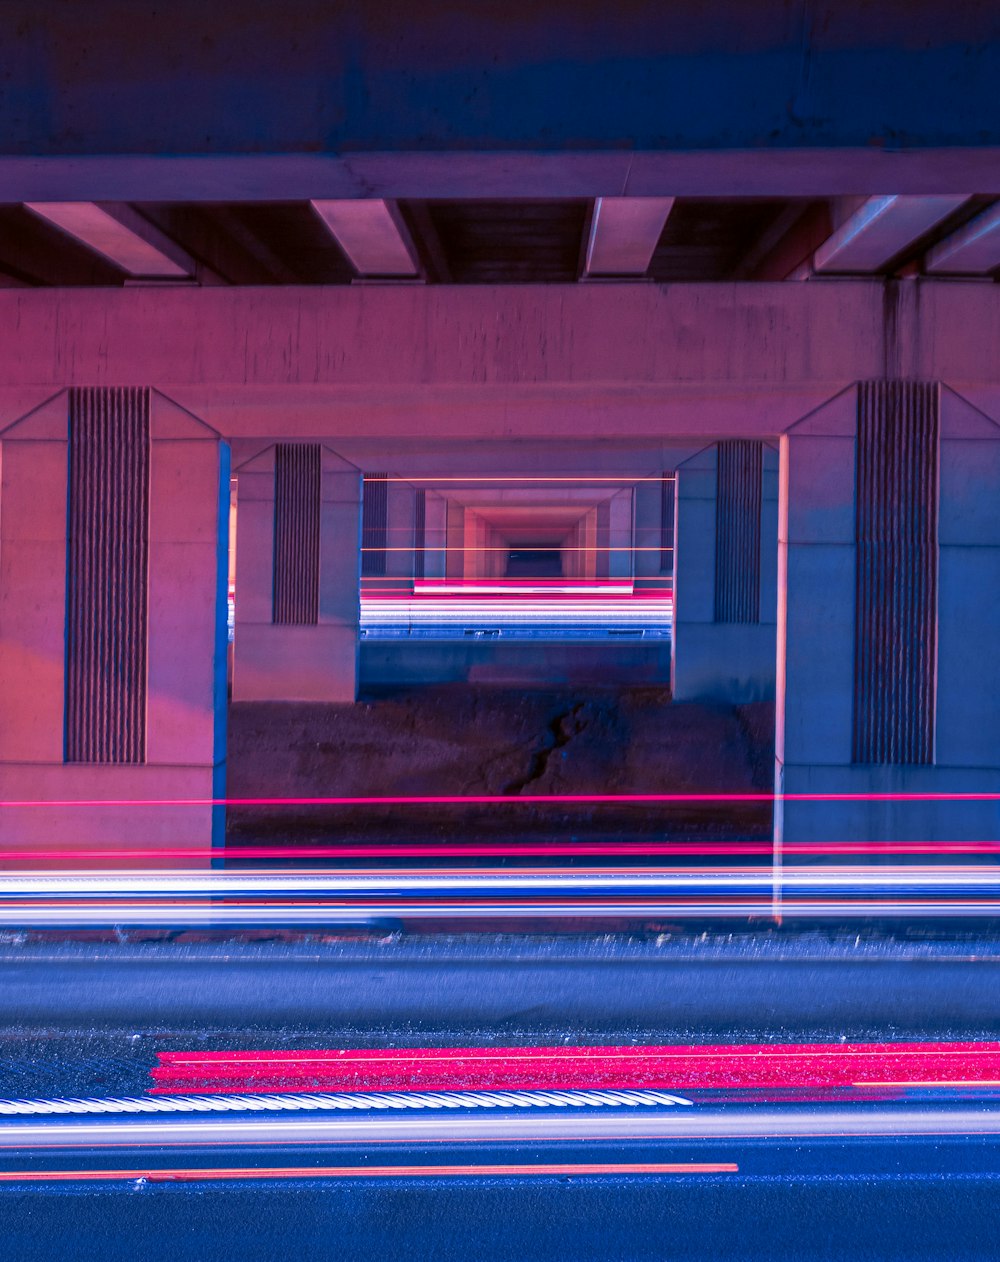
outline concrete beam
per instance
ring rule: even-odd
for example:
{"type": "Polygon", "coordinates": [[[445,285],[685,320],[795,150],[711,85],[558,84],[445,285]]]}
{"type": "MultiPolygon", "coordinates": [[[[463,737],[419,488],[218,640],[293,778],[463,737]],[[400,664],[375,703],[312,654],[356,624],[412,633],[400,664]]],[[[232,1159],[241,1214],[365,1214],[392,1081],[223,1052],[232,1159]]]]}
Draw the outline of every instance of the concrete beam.
{"type": "Polygon", "coordinates": [[[99,205],[93,202],[33,202],[26,204],[26,209],[107,259],[131,276],[179,280],[193,279],[198,269],[194,260],[157,228],[128,206],[111,204],[99,205]]]}
{"type": "Polygon", "coordinates": [[[940,196],[884,196],[868,198],[814,253],[812,267],[818,273],[868,273],[880,271],[913,243],[960,207],[968,198],[967,194],[952,194],[940,196]]]}
{"type": "Polygon", "coordinates": [[[313,200],[312,206],[331,232],[360,276],[383,277],[416,277],[419,271],[415,253],[398,217],[385,200],[373,198],[357,199],[313,200]]]}
{"type": "Polygon", "coordinates": [[[309,0],[253,8],[228,0],[213,3],[100,0],[68,10],[59,0],[8,0],[0,15],[0,75],[10,102],[0,146],[11,163],[0,174],[7,198],[26,200],[391,196],[458,195],[443,185],[441,171],[460,171],[468,196],[527,195],[528,182],[564,197],[572,180],[590,185],[582,196],[666,195],[715,190],[814,192],[998,190],[1000,132],[1000,52],[992,5],[894,0],[862,8],[821,0],[802,9],[787,0],[722,0],[665,7],[654,0],[630,0],[616,22],[598,4],[559,0],[467,6],[458,22],[452,5],[403,7],[391,0],[355,5],[309,0]],[[562,188],[550,181],[548,154],[561,155],[562,188]],[[407,175],[396,163],[399,156],[417,158],[407,175]],[[706,154],[714,160],[711,178],[699,164],[706,154]],[[129,184],[131,192],[111,191],[111,180],[129,184]],[[482,157],[474,170],[457,155],[482,157]]]}
{"type": "Polygon", "coordinates": [[[907,195],[949,195],[957,188],[973,188],[982,194],[1000,195],[1000,145],[941,147],[916,151],[872,147],[681,150],[532,152],[527,150],[438,152],[358,152],[347,157],[329,153],[225,153],[195,157],[144,153],[50,156],[0,155],[0,180],[9,201],[114,200],[125,202],[196,202],[221,203],[377,197],[400,200],[484,198],[495,199],[593,198],[599,196],[632,196],[817,198],[881,193],[887,186],[907,195]]]}
{"type": "Polygon", "coordinates": [[[586,256],[584,276],[640,276],[645,274],[674,202],[675,198],[635,198],[618,197],[595,199],[586,256]]]}
{"type": "MultiPolygon", "coordinates": [[[[21,401],[76,384],[142,384],[148,381],[226,436],[337,440],[337,450],[363,466],[392,439],[394,452],[428,444],[547,442],[556,453],[616,435],[629,442],[703,445],[720,437],[767,437],[779,434],[853,381],[888,375],[945,380],[995,412],[1000,372],[994,351],[1000,339],[1000,288],[975,282],[882,283],[832,280],[819,284],[484,286],[179,287],[85,290],[0,289],[0,426],[22,414],[21,401]]],[[[559,454],[560,468],[594,472],[592,458],[575,465],[559,454]]],[[[606,472],[647,472],[625,460],[606,472]]],[[[406,472],[440,473],[435,459],[406,472]]],[[[484,468],[478,456],[456,472],[484,468]]]]}
{"type": "MultiPolygon", "coordinates": [[[[595,389],[619,385],[635,392],[657,381],[693,387],[701,383],[787,387],[796,383],[840,383],[881,372],[884,317],[883,287],[850,283],[822,285],[672,285],[668,291],[651,285],[225,287],[201,288],[0,291],[0,323],[8,331],[0,346],[0,381],[6,389],[24,385],[155,382],[163,387],[195,386],[223,392],[263,387],[287,410],[289,389],[331,388],[342,394],[357,389],[370,399],[407,389],[461,388],[480,399],[494,393],[508,398],[521,387],[558,386],[592,398],[595,389]]],[[[1000,299],[983,298],[981,285],[946,285],[950,306],[975,307],[984,345],[991,321],[1000,322],[1000,299]]],[[[934,305],[925,293],[918,318],[931,322],[934,305]]],[[[920,343],[947,354],[957,338],[920,343]]],[[[902,308],[895,326],[902,331],[914,316],[902,308]]],[[[982,372],[992,360],[975,359],[982,372]]],[[[967,329],[960,346],[971,347],[967,329]]]]}
{"type": "Polygon", "coordinates": [[[928,252],[925,262],[925,270],[931,274],[974,275],[985,275],[1000,267],[1000,204],[991,207],[942,241],[928,252]]]}

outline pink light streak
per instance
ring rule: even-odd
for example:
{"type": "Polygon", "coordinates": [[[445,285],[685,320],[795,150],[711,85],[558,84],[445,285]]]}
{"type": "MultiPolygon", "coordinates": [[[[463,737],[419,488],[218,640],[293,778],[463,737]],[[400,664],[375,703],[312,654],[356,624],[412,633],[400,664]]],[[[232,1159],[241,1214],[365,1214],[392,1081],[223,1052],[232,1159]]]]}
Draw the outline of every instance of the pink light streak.
{"type": "Polygon", "coordinates": [[[293,1090],[448,1090],[617,1089],[650,1088],[685,1091],[703,1089],[813,1088],[923,1085],[992,1085],[1000,1074],[1000,1044],[982,1042],[928,1043],[790,1044],[547,1047],[541,1046],[290,1051],[161,1052],[151,1074],[155,1084],[151,1094],[182,1094],[206,1090],[223,1093],[293,1090]]]}
{"type": "Polygon", "coordinates": [[[142,806],[298,807],[305,806],[373,806],[562,805],[697,804],[799,802],[845,802],[898,801],[955,802],[1000,801],[1000,792],[936,792],[774,793],[717,793],[700,793],[487,795],[425,795],[231,798],[0,800],[0,808],[142,806]]]}
{"type": "MultiPolygon", "coordinates": [[[[430,843],[258,846],[231,845],[206,851],[204,847],[168,848],[13,849],[0,850],[0,861],[27,858],[42,860],[102,858],[204,858],[207,852],[213,858],[233,859],[362,858],[578,857],[597,856],[616,858],[627,856],[772,856],[772,842],[735,842],[715,843],[614,841],[573,843],[430,843]]],[[[988,841],[866,843],[845,841],[834,843],[785,843],[781,849],[785,856],[915,855],[1000,854],[1000,842],[988,841]]]]}

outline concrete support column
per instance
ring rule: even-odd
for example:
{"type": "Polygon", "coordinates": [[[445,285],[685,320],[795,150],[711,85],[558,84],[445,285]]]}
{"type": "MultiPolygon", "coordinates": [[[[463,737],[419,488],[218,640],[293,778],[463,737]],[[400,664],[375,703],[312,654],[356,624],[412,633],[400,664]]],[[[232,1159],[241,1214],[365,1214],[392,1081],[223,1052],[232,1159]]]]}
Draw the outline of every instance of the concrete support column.
{"type": "Polygon", "coordinates": [[[463,558],[462,574],[466,580],[476,580],[482,576],[481,564],[484,558],[482,550],[484,543],[485,525],[478,513],[466,507],[463,516],[463,534],[462,538],[463,558]]]}
{"type": "Polygon", "coordinates": [[[413,579],[414,524],[415,520],[415,492],[413,487],[403,481],[389,480],[386,486],[387,499],[386,512],[387,519],[386,576],[395,579],[413,579]]]}
{"type": "Polygon", "coordinates": [[[635,512],[635,530],[633,572],[637,587],[657,587],[656,579],[660,576],[661,564],[660,550],[662,530],[661,514],[662,508],[662,484],[658,479],[651,477],[636,484],[634,490],[635,512]]]}
{"type": "Polygon", "coordinates": [[[446,500],[446,530],[447,534],[445,571],[447,579],[462,580],[466,577],[465,527],[466,510],[464,506],[452,500],[446,500]]]}
{"type": "Polygon", "coordinates": [[[442,579],[446,577],[447,540],[447,517],[448,503],[439,493],[428,490],[425,494],[424,562],[424,576],[428,579],[442,579]]]}
{"type": "Polygon", "coordinates": [[[583,519],[582,518],[572,526],[566,537],[560,550],[562,576],[567,579],[580,579],[583,574],[583,561],[585,544],[583,519]]]}
{"type": "Polygon", "coordinates": [[[156,392],[138,387],[66,390],[2,432],[0,503],[0,688],[4,716],[0,726],[0,798],[46,805],[5,808],[0,815],[0,847],[34,851],[39,866],[65,866],[79,850],[83,866],[208,866],[214,845],[224,839],[224,811],[210,802],[225,795],[226,719],[226,596],[229,453],[216,432],[156,392]],[[167,848],[187,851],[184,857],[158,855],[167,848]],[[194,806],[153,804],[197,800],[194,806]],[[74,807],[75,800],[108,804],[74,807]],[[90,852],[111,851],[103,860],[90,852]]]}
{"type": "Polygon", "coordinates": [[[628,579],[633,576],[633,488],[624,488],[612,497],[608,506],[608,577],[612,579],[628,579]]]}
{"type": "MultiPolygon", "coordinates": [[[[787,794],[958,794],[1000,791],[1000,667],[995,607],[1000,581],[1000,427],[949,389],[933,383],[878,381],[848,390],[791,429],[781,440],[776,788],[787,794]]],[[[776,840],[870,841],[984,839],[1000,837],[1000,809],[996,802],[903,799],[832,802],[784,801],[776,815],[776,840]]]]}
{"type": "Polygon", "coordinates": [[[488,573],[491,578],[501,578],[505,575],[508,546],[506,538],[496,528],[491,526],[487,534],[487,545],[488,573]]]}
{"type": "Polygon", "coordinates": [[[586,550],[585,559],[581,567],[581,576],[589,581],[597,578],[599,571],[598,548],[598,509],[594,507],[587,511],[584,526],[584,543],[586,550]]]}
{"type": "Polygon", "coordinates": [[[233,700],[354,701],[358,686],[361,489],[361,471],[319,443],[273,445],[238,467],[236,615],[233,680],[233,700]]]}
{"type": "Polygon", "coordinates": [[[714,444],[688,459],[677,469],[673,583],[674,605],[671,653],[671,689],[676,700],[708,700],[736,704],[775,697],[777,521],[777,451],[762,442],[739,441],[714,444]]]}

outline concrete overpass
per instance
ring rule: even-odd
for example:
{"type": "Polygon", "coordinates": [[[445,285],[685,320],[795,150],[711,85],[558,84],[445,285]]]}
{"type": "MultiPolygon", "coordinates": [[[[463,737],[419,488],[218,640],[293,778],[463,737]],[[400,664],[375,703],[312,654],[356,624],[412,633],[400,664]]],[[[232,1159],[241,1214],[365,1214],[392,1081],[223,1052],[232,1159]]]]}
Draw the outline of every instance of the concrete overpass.
{"type": "MultiPolygon", "coordinates": [[[[777,698],[776,839],[987,838],[1000,826],[996,799],[871,801],[870,794],[996,794],[1000,789],[1000,664],[995,627],[1000,574],[999,131],[995,18],[989,5],[896,5],[862,18],[834,5],[733,3],[674,12],[637,1],[612,21],[585,6],[477,8],[466,24],[392,4],[203,10],[182,3],[136,27],[134,7],[103,3],[81,31],[59,6],[7,6],[3,21],[17,23],[0,137],[0,443],[0,696],[0,794],[4,807],[3,839],[22,844],[204,843],[219,836],[225,779],[227,529],[232,475],[237,490],[237,617],[234,696],[347,699],[357,694],[363,474],[387,473],[416,489],[440,478],[609,478],[662,532],[666,510],[640,490],[677,472],[669,578],[675,598],[671,675],[674,697],[777,698]],[[797,793],[857,793],[859,799],[806,811],[797,793]]],[[[634,525],[600,545],[596,492],[576,548],[634,553],[634,525]]],[[[522,509],[509,537],[541,539],[522,509]]],[[[460,546],[485,556],[485,524],[460,546]]]]}

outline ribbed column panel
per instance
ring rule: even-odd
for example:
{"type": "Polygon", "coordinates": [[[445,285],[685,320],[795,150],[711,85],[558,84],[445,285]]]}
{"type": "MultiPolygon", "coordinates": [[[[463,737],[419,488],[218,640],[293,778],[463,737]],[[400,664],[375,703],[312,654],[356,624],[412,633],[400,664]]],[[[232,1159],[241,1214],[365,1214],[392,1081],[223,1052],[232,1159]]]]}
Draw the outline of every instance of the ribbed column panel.
{"type": "Polygon", "coordinates": [[[145,757],[147,671],[150,391],[143,388],[72,388],[69,393],[69,457],[67,577],[67,633],[65,687],[65,759],[69,762],[110,763],[142,763],[145,757]]]}
{"type": "Polygon", "coordinates": [[[418,488],[415,492],[414,511],[414,543],[413,572],[414,578],[425,578],[426,520],[426,491],[418,488]]]}
{"type": "Polygon", "coordinates": [[[388,503],[388,473],[365,473],[363,481],[362,534],[362,551],[361,572],[363,576],[384,576],[387,569],[388,503]]]}
{"type": "Polygon", "coordinates": [[[660,571],[672,571],[673,565],[675,498],[676,479],[674,471],[663,473],[661,485],[660,571]]]}
{"type": "Polygon", "coordinates": [[[317,624],[319,609],[320,504],[321,500],[321,453],[319,444],[278,443],[276,447],[275,466],[275,504],[273,602],[272,620],[276,624],[317,624]]]}
{"type": "Polygon", "coordinates": [[[939,407],[937,383],[874,381],[860,384],[856,460],[856,593],[853,761],[870,764],[924,764],[933,762],[936,663],[939,407]]]}
{"type": "Polygon", "coordinates": [[[757,441],[734,440],[717,443],[716,556],[715,581],[715,622],[757,624],[760,620],[760,562],[763,444],[757,441]]]}

